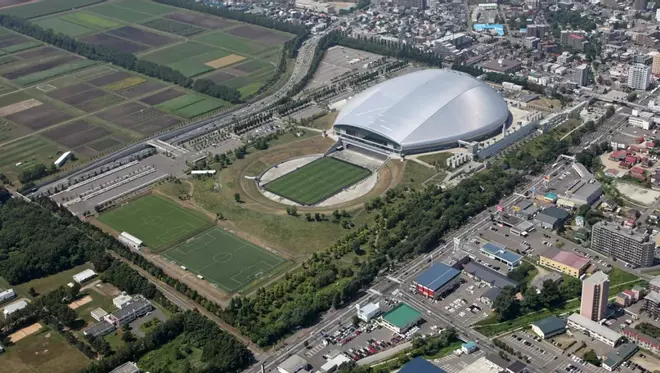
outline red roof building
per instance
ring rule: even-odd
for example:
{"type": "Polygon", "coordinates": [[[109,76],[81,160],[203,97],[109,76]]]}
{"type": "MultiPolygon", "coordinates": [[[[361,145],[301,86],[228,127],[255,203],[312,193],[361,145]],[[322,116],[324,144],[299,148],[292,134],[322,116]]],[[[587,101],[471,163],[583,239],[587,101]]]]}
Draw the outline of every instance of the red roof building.
{"type": "Polygon", "coordinates": [[[619,150],[611,153],[609,157],[610,160],[617,160],[621,161],[624,160],[627,154],[628,153],[624,150],[619,150]]]}
{"type": "Polygon", "coordinates": [[[632,165],[638,162],[638,158],[634,156],[626,156],[624,160],[625,162],[630,164],[632,165]]]}
{"type": "Polygon", "coordinates": [[[634,167],[631,169],[631,173],[643,175],[645,171],[642,168],[638,167],[634,167]]]}
{"type": "Polygon", "coordinates": [[[637,179],[641,181],[646,181],[646,177],[642,174],[634,173],[630,173],[629,176],[633,178],[637,179]]]}
{"type": "Polygon", "coordinates": [[[619,167],[621,168],[625,168],[627,169],[631,167],[633,165],[627,162],[623,161],[619,163],[619,167]]]}

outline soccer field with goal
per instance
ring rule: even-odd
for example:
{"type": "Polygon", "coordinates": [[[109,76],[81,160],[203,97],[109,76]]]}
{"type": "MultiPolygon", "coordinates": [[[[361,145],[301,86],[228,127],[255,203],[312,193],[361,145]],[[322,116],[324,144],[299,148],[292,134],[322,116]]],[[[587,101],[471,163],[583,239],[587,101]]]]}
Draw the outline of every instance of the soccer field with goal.
{"type": "Polygon", "coordinates": [[[338,159],[327,157],[323,157],[278,178],[268,183],[264,187],[266,190],[303,205],[312,205],[322,201],[336,194],[370,175],[370,171],[366,169],[338,159]]]}
{"type": "Polygon", "coordinates": [[[125,231],[143,241],[147,247],[154,250],[178,243],[212,226],[213,222],[203,214],[193,210],[186,209],[163,197],[152,195],[148,195],[132,201],[120,207],[101,214],[98,220],[119,232],[125,231]]]}

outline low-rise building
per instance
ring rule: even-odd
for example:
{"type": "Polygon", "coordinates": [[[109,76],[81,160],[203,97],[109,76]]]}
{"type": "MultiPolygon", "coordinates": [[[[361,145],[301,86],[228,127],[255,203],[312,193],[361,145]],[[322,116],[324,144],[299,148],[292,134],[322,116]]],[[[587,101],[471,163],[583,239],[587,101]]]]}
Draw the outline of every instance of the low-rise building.
{"type": "Polygon", "coordinates": [[[494,303],[497,297],[501,293],[501,289],[496,287],[492,287],[485,291],[480,298],[481,302],[490,306],[494,303]]]}
{"type": "Polygon", "coordinates": [[[153,306],[147,299],[140,295],[136,295],[130,302],[124,304],[122,308],[112,313],[106,317],[107,320],[117,326],[123,325],[143,316],[152,310],[153,306]]]}
{"type": "Polygon", "coordinates": [[[606,355],[606,357],[602,363],[602,367],[609,371],[613,371],[635,354],[639,349],[637,345],[632,343],[624,343],[615,350],[613,351],[609,351],[606,355]]]}
{"type": "Polygon", "coordinates": [[[516,288],[520,285],[517,282],[498,272],[477,263],[471,261],[465,265],[463,271],[469,277],[487,283],[489,286],[501,289],[508,286],[516,288]]]}
{"type": "Polygon", "coordinates": [[[510,364],[509,365],[506,369],[506,373],[528,373],[528,369],[526,365],[520,361],[516,360],[510,364]]]}
{"type": "Polygon", "coordinates": [[[629,327],[627,327],[620,332],[627,337],[629,341],[635,342],[640,347],[647,349],[656,354],[660,354],[660,340],[629,327]]]}
{"type": "Polygon", "coordinates": [[[118,237],[118,240],[125,245],[135,250],[139,251],[143,244],[143,241],[132,235],[126,232],[122,232],[118,237]]]}
{"type": "Polygon", "coordinates": [[[416,277],[415,282],[418,292],[423,295],[436,299],[445,293],[456,287],[460,282],[460,271],[443,263],[433,263],[428,269],[424,271],[416,277]]]}
{"type": "Polygon", "coordinates": [[[108,334],[116,330],[116,327],[112,324],[104,320],[84,330],[83,333],[86,336],[96,337],[100,337],[108,334]]]}
{"type": "Polygon", "coordinates": [[[650,317],[655,318],[660,317],[660,293],[655,291],[651,291],[645,296],[644,300],[644,304],[642,310],[646,312],[650,317]]]}
{"type": "Polygon", "coordinates": [[[305,359],[296,354],[294,354],[288,358],[279,365],[278,365],[277,369],[279,373],[296,373],[302,370],[306,370],[309,364],[305,359]]]}
{"type": "Polygon", "coordinates": [[[394,308],[381,316],[381,324],[396,333],[400,334],[404,333],[419,323],[422,319],[421,313],[405,303],[401,303],[394,308]]]}
{"type": "Polygon", "coordinates": [[[81,284],[97,276],[96,272],[90,269],[87,269],[73,276],[73,280],[79,284],[81,284]]]}
{"type": "Polygon", "coordinates": [[[129,295],[125,293],[122,293],[122,294],[114,298],[113,299],[113,304],[114,304],[116,308],[121,309],[122,307],[133,299],[132,296],[129,295]]]}
{"type": "Polygon", "coordinates": [[[568,326],[579,330],[611,347],[616,347],[623,336],[619,333],[608,328],[594,321],[576,313],[569,316],[567,322],[568,326]]]}
{"type": "Polygon", "coordinates": [[[357,303],[355,307],[357,312],[357,317],[364,322],[368,322],[372,319],[378,316],[382,313],[379,303],[370,303],[364,306],[361,306],[357,303]]]}
{"type": "Polygon", "coordinates": [[[12,289],[8,289],[1,292],[0,293],[0,303],[2,303],[12,299],[16,297],[16,294],[14,290],[12,289]]]}
{"type": "Polygon", "coordinates": [[[470,354],[477,351],[479,348],[475,341],[469,341],[467,342],[462,344],[461,347],[461,351],[466,354],[470,354]]]}
{"type": "Polygon", "coordinates": [[[512,252],[508,250],[504,247],[489,242],[481,246],[480,251],[481,253],[490,258],[505,263],[509,268],[513,268],[519,265],[522,260],[522,256],[518,254],[512,252]]]}
{"type": "Polygon", "coordinates": [[[553,269],[570,276],[578,278],[584,274],[589,266],[590,262],[588,258],[566,251],[553,247],[545,251],[539,258],[539,264],[553,269]]]}
{"type": "Polygon", "coordinates": [[[354,361],[343,353],[339,353],[334,357],[329,359],[320,367],[320,371],[324,373],[331,373],[335,371],[343,365],[349,362],[354,361]]]}
{"type": "Polygon", "coordinates": [[[536,220],[543,228],[553,230],[559,228],[569,217],[569,213],[562,209],[555,207],[548,207],[537,214],[535,218],[536,220]]]}
{"type": "Polygon", "coordinates": [[[28,306],[28,302],[25,300],[21,300],[10,304],[5,307],[4,306],[3,313],[5,318],[13,313],[17,311],[25,308],[28,306]]]}
{"type": "Polygon", "coordinates": [[[446,373],[444,370],[433,364],[421,357],[416,357],[405,364],[397,373],[446,373]]]}
{"type": "Polygon", "coordinates": [[[110,372],[111,373],[139,373],[140,371],[136,363],[132,362],[127,362],[117,367],[110,372]]]}
{"type": "Polygon", "coordinates": [[[94,320],[95,319],[98,322],[100,322],[104,317],[108,315],[108,313],[104,310],[101,308],[96,308],[90,312],[90,314],[94,320]]]}
{"type": "Polygon", "coordinates": [[[531,327],[533,332],[537,334],[540,338],[546,339],[566,332],[566,321],[556,316],[551,316],[544,319],[531,323],[531,327]]]}

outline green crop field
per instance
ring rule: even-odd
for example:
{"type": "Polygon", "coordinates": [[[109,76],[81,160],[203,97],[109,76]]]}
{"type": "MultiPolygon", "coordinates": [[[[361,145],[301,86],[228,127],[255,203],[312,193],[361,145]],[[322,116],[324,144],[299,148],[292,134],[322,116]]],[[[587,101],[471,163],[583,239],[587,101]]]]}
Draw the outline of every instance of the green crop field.
{"type": "Polygon", "coordinates": [[[284,259],[275,254],[216,227],[207,231],[164,253],[163,255],[177,264],[186,266],[188,270],[195,274],[204,276],[206,280],[212,282],[227,292],[234,292],[265,276],[273,271],[278,266],[284,263],[284,259]]]}
{"type": "Polygon", "coordinates": [[[271,46],[267,46],[252,40],[238,37],[218,31],[213,33],[206,33],[193,38],[200,42],[227,49],[243,54],[254,55],[274,47],[271,46]]]}
{"type": "Polygon", "coordinates": [[[113,4],[105,3],[100,5],[88,8],[88,11],[111,18],[128,23],[139,22],[146,20],[153,17],[153,15],[139,12],[123,7],[113,4]]]}
{"type": "Polygon", "coordinates": [[[3,146],[2,149],[2,157],[0,157],[0,168],[6,174],[18,174],[24,169],[39,163],[48,164],[58,158],[60,149],[56,144],[38,136],[30,136],[3,146]]]}
{"type": "Polygon", "coordinates": [[[42,45],[42,43],[37,41],[29,41],[27,42],[3,48],[3,51],[7,53],[14,53],[22,51],[29,49],[35,48],[42,45]]]}
{"type": "Polygon", "coordinates": [[[141,0],[123,0],[112,4],[132,11],[147,14],[153,16],[158,16],[166,14],[173,12],[177,8],[170,7],[156,3],[151,1],[141,0]]]}
{"type": "Polygon", "coordinates": [[[227,56],[230,53],[217,49],[216,49],[209,52],[178,61],[178,62],[170,64],[169,67],[179,71],[186,77],[191,77],[214,69],[204,63],[227,56]]]}
{"type": "Polygon", "coordinates": [[[225,106],[230,103],[223,100],[212,98],[207,99],[203,100],[187,106],[175,111],[176,115],[186,118],[192,118],[198,116],[225,106]]]}
{"type": "Polygon", "coordinates": [[[311,205],[322,201],[339,192],[343,189],[363,179],[369,175],[370,171],[361,167],[333,158],[327,157],[323,157],[280,177],[266,184],[265,189],[290,200],[305,205],[311,205]]]}
{"type": "Polygon", "coordinates": [[[188,106],[201,101],[205,99],[205,96],[198,94],[187,94],[167,101],[160,104],[155,107],[165,111],[170,112],[174,112],[188,106]]]}
{"type": "Polygon", "coordinates": [[[144,241],[147,246],[152,249],[157,249],[190,237],[211,225],[211,221],[201,214],[195,211],[185,209],[165,198],[153,195],[148,195],[133,201],[116,209],[104,213],[100,216],[99,220],[119,232],[125,231],[144,241]]]}
{"type": "Polygon", "coordinates": [[[91,33],[93,30],[74,23],[72,23],[57,17],[51,18],[45,18],[32,22],[40,26],[45,29],[51,29],[55,32],[64,34],[73,37],[89,33],[91,33]]]}
{"type": "Polygon", "coordinates": [[[91,13],[79,11],[80,12],[69,13],[61,17],[62,19],[72,23],[77,24],[90,29],[97,30],[101,30],[120,26],[120,24],[118,23],[91,13]]]}
{"type": "Polygon", "coordinates": [[[101,2],[104,0],[49,0],[47,1],[42,1],[30,3],[23,5],[7,8],[0,10],[0,13],[19,17],[29,19],[70,10],[75,8],[79,8],[101,2]]]}
{"type": "Polygon", "coordinates": [[[55,77],[88,67],[97,63],[96,61],[88,60],[84,59],[61,65],[54,68],[38,72],[21,77],[14,80],[17,84],[26,85],[35,83],[51,78],[55,77]]]}
{"type": "Polygon", "coordinates": [[[183,56],[187,58],[207,53],[214,48],[202,44],[191,42],[185,42],[161,49],[155,52],[139,56],[142,59],[156,63],[167,65],[175,63],[182,60],[183,56]]]}

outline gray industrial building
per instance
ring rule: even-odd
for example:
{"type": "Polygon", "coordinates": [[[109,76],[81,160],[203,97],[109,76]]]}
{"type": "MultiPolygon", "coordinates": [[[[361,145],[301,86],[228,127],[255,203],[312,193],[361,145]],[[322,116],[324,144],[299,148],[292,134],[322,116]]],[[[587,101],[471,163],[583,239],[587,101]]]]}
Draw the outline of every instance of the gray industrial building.
{"type": "Polygon", "coordinates": [[[483,82],[467,74],[451,70],[427,69],[394,78],[372,87],[350,99],[338,115],[333,128],[343,142],[373,149],[380,152],[406,154],[432,151],[454,146],[460,141],[470,141],[488,138],[503,131],[510,122],[511,117],[506,103],[500,94],[483,82]]]}
{"type": "Polygon", "coordinates": [[[535,218],[538,223],[544,228],[549,229],[556,229],[560,227],[569,217],[569,213],[562,209],[554,207],[548,207],[537,214],[535,218]]]}
{"type": "Polygon", "coordinates": [[[648,267],[653,265],[654,260],[655,244],[653,240],[650,240],[649,235],[645,230],[637,230],[627,228],[615,223],[609,223],[605,221],[600,221],[592,227],[591,249],[630,264],[636,267],[648,267]]]}

